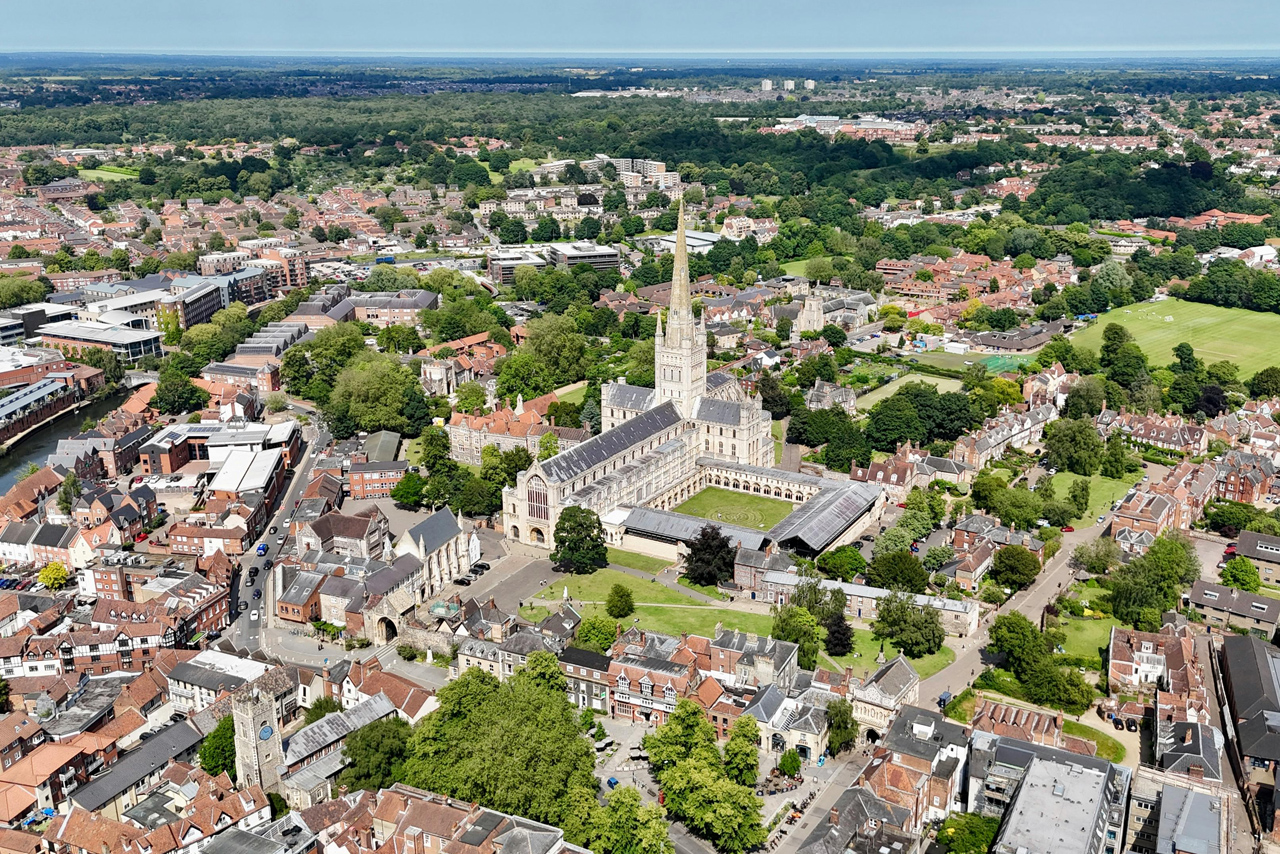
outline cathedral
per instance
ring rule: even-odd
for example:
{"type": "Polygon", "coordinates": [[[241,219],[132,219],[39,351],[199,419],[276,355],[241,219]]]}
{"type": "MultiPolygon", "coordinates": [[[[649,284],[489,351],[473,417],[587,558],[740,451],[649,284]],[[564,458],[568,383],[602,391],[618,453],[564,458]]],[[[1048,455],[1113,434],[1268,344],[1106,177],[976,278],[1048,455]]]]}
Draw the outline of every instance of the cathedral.
{"type": "Polygon", "coordinates": [[[681,204],[676,240],[671,297],[665,328],[660,317],[655,338],[655,389],[633,386],[620,379],[601,388],[602,433],[545,461],[534,462],[503,494],[503,521],[507,537],[531,545],[553,549],[553,530],[563,507],[579,506],[593,510],[602,518],[621,507],[649,507],[669,509],[699,491],[708,481],[699,474],[717,463],[762,471],[774,466],[774,450],[769,414],[763,410],[759,397],[749,398],[735,378],[722,372],[707,373],[706,323],[693,315],[683,208],[681,204]]]}

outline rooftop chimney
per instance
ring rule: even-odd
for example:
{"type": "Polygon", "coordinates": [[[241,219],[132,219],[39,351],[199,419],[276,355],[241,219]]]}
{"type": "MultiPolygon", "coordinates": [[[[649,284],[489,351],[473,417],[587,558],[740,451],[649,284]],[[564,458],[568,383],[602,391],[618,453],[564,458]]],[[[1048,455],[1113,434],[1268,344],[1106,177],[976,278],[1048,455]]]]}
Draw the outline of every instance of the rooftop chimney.
{"type": "Polygon", "coordinates": [[[829,816],[829,823],[832,825],[839,825],[839,820],[840,814],[838,808],[833,807],[830,811],[829,816]]]}

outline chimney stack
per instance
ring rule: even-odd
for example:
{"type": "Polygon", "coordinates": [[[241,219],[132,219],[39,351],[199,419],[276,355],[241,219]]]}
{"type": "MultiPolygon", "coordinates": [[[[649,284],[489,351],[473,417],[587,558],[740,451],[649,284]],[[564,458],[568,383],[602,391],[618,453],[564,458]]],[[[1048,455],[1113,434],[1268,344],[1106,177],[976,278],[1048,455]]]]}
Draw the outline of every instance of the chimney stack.
{"type": "Polygon", "coordinates": [[[838,825],[840,816],[838,808],[833,807],[830,811],[829,816],[829,823],[832,825],[838,825]]]}

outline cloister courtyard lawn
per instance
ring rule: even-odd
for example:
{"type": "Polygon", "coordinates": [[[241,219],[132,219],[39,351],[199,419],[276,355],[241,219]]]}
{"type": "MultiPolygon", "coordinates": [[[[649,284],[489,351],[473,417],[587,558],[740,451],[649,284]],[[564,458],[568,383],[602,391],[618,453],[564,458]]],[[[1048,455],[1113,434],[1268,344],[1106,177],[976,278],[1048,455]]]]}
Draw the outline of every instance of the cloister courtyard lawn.
{"type": "Polygon", "coordinates": [[[753,529],[768,530],[793,512],[794,506],[788,501],[713,487],[708,487],[675,508],[675,512],[753,529]]]}

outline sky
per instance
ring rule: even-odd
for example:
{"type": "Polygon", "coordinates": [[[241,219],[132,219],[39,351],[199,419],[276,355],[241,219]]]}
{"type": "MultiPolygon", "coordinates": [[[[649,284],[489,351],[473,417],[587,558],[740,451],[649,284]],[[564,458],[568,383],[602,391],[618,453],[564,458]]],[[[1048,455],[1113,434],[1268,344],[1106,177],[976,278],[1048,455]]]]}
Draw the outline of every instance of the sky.
{"type": "Polygon", "coordinates": [[[56,9],[30,0],[0,1],[0,25],[8,33],[0,52],[63,51],[101,53],[375,55],[649,56],[672,55],[737,58],[757,56],[1054,55],[1072,51],[1100,57],[1153,53],[1168,55],[1245,54],[1275,56],[1280,43],[1280,4],[1273,0],[1169,0],[1154,4],[1127,0],[753,0],[484,0],[382,0],[368,4],[341,0],[130,0],[108,5],[98,0],[61,0],[56,9]]]}

